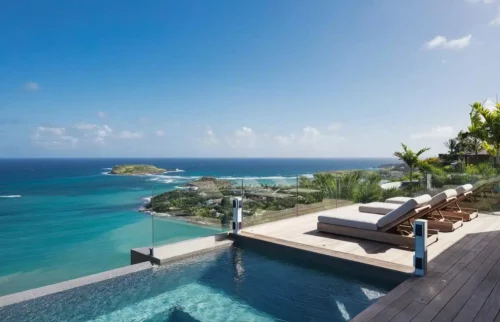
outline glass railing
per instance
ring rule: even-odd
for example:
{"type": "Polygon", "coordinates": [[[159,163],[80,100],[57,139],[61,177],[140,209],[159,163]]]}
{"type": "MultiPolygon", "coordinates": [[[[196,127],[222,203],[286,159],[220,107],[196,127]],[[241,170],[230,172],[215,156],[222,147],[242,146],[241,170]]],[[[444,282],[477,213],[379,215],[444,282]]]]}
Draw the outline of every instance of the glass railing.
{"type": "Polygon", "coordinates": [[[270,177],[265,179],[254,179],[248,178],[242,180],[243,202],[243,226],[246,227],[297,216],[297,197],[296,193],[297,187],[297,177],[275,178],[270,177]]]}
{"type": "Polygon", "coordinates": [[[232,210],[231,197],[241,195],[240,189],[235,189],[232,182],[207,177],[203,177],[193,181],[180,184],[173,189],[160,184],[154,185],[151,200],[145,206],[145,210],[151,217],[151,244],[155,247],[194,238],[210,236],[225,231],[229,230],[232,217],[232,210]]]}
{"type": "Polygon", "coordinates": [[[490,174],[442,173],[415,171],[410,178],[408,173],[396,175],[389,171],[371,170],[326,172],[303,176],[244,178],[219,178],[205,177],[181,184],[172,189],[157,183],[152,190],[152,198],[145,208],[151,216],[151,243],[155,247],[187,239],[212,235],[232,229],[233,206],[232,199],[240,196],[243,201],[243,227],[247,227],[299,216],[317,213],[357,203],[383,202],[392,197],[414,197],[424,194],[434,195],[445,190],[469,183],[474,186],[474,194],[470,197],[459,202],[469,208],[476,208],[485,213],[500,211],[500,178],[495,172],[490,174]]]}

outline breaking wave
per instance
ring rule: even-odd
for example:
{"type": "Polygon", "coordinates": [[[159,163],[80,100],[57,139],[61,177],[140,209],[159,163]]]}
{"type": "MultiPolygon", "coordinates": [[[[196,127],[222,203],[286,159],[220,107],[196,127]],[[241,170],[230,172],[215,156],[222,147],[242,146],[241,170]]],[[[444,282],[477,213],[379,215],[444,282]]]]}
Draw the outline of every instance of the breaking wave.
{"type": "Polygon", "coordinates": [[[225,180],[285,180],[296,179],[296,177],[294,176],[251,176],[239,177],[228,176],[224,177],[218,177],[218,179],[225,180]]]}
{"type": "Polygon", "coordinates": [[[185,172],[184,170],[176,168],[175,170],[167,171],[164,173],[174,173],[185,172]]]}
{"type": "Polygon", "coordinates": [[[0,196],[0,198],[20,198],[23,196],[19,195],[3,195],[5,196],[0,196]]]}

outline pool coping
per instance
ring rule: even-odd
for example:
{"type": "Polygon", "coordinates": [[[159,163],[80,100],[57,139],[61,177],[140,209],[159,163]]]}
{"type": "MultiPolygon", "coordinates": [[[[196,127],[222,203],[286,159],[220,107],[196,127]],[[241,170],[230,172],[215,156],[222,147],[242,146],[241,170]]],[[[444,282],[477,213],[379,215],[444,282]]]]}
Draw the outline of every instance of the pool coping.
{"type": "Polygon", "coordinates": [[[153,265],[149,262],[145,262],[137,264],[123,267],[115,269],[70,280],[45,286],[11,294],[0,297],[0,308],[25,301],[61,292],[75,288],[103,281],[153,268],[153,265]]]}
{"type": "Polygon", "coordinates": [[[142,262],[149,261],[157,265],[161,265],[181,259],[187,256],[191,256],[200,254],[217,249],[231,246],[233,242],[232,240],[228,239],[228,233],[227,232],[214,235],[203,237],[194,238],[157,247],[154,248],[154,254],[150,255],[150,248],[144,247],[131,249],[131,264],[134,264],[142,262]]]}

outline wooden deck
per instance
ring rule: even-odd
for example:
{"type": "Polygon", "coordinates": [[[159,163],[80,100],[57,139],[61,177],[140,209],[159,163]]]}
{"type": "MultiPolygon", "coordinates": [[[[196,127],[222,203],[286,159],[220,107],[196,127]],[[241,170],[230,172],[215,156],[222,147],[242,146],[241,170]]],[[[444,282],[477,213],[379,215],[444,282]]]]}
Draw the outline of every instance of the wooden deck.
{"type": "MultiPolygon", "coordinates": [[[[429,271],[425,277],[411,277],[353,319],[353,321],[500,321],[500,216],[482,215],[451,233],[440,233],[438,242],[428,247],[429,271]]],[[[321,252],[328,252],[332,255],[363,262],[369,264],[407,272],[412,270],[413,252],[383,244],[316,232],[317,215],[312,214],[244,229],[244,233],[260,238],[269,239],[286,244],[294,244],[301,248],[315,249],[321,252]]]]}

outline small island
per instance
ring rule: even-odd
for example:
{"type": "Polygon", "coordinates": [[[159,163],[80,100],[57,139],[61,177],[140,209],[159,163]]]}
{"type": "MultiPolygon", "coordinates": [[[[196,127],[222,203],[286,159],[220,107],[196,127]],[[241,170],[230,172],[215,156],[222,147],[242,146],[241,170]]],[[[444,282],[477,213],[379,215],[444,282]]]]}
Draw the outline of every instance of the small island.
{"type": "Polygon", "coordinates": [[[162,174],[168,171],[168,170],[150,165],[138,164],[140,165],[115,165],[110,172],[110,174],[115,175],[139,175],[158,174],[162,174]]]}

